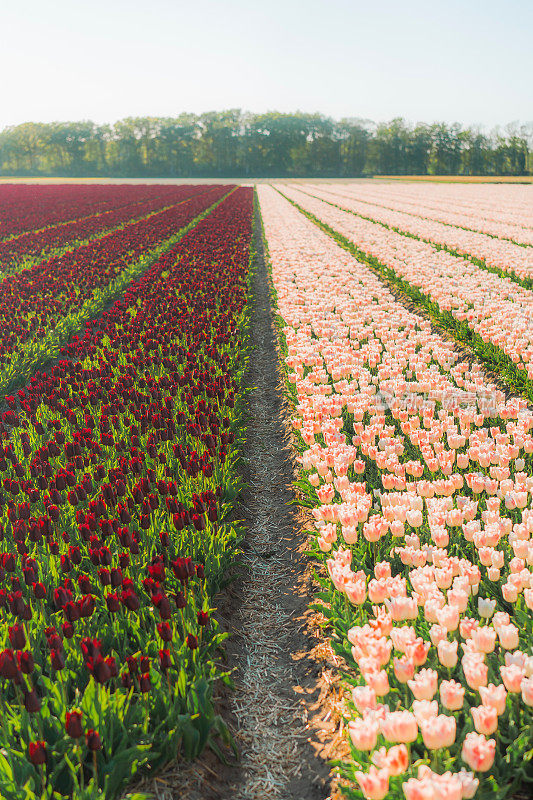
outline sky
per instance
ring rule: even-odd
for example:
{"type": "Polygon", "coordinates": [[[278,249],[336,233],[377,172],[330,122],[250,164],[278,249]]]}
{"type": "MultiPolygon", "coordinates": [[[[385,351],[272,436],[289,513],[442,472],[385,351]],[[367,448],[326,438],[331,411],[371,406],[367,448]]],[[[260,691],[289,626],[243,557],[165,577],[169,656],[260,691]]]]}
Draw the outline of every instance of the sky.
{"type": "Polygon", "coordinates": [[[24,4],[1,0],[0,17],[0,129],[27,121],[59,121],[89,119],[101,124],[129,116],[174,116],[183,111],[198,113],[235,107],[261,113],[266,110],[320,112],[335,118],[354,117],[383,122],[399,115],[412,122],[455,121],[489,128],[513,121],[533,122],[533,0],[260,0],[25,0],[24,4]]]}

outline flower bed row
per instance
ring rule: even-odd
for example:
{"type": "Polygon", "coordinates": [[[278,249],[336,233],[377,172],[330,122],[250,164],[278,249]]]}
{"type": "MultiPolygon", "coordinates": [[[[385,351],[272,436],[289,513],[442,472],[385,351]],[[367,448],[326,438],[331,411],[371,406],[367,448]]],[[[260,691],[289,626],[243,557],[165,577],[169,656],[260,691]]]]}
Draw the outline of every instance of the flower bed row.
{"type": "Polygon", "coordinates": [[[0,199],[2,207],[2,218],[0,222],[0,239],[18,236],[27,232],[62,224],[118,207],[126,202],[140,201],[161,194],[158,190],[163,188],[163,194],[177,187],[149,187],[141,185],[62,184],[58,185],[23,184],[1,184],[0,189],[0,199]]]}
{"type": "Polygon", "coordinates": [[[104,208],[91,215],[35,231],[28,232],[0,243],[0,271],[5,275],[21,271],[47,259],[61,257],[69,251],[89,243],[90,240],[132,223],[169,207],[188,200],[192,197],[209,189],[205,186],[192,186],[169,187],[149,187],[148,197],[138,198],[138,192],[134,193],[132,199],[129,191],[125,191],[118,204],[110,209],[104,208]]]}
{"type": "Polygon", "coordinates": [[[431,800],[505,796],[523,781],[532,781],[533,657],[531,648],[533,596],[532,494],[533,414],[522,399],[506,397],[487,381],[479,365],[461,361],[450,342],[432,333],[430,324],[401,306],[370,270],[345,252],[270,187],[259,188],[262,215],[285,344],[287,378],[294,395],[294,424],[301,466],[300,494],[314,521],[315,556],[324,563],[322,601],[337,652],[345,659],[351,692],[346,708],[352,760],[343,766],[346,796],[381,800],[386,797],[431,800]]]}
{"type": "MultiPolygon", "coordinates": [[[[530,208],[531,201],[522,213],[513,214],[508,205],[517,195],[516,186],[498,187],[498,198],[489,212],[485,211],[481,202],[477,202],[474,208],[462,208],[457,201],[461,194],[461,189],[450,199],[439,197],[438,185],[431,187],[412,187],[410,192],[406,193],[403,186],[374,186],[360,183],[351,185],[320,185],[320,190],[339,197],[364,203],[367,207],[366,211],[362,208],[363,213],[372,216],[374,211],[367,206],[376,206],[380,208],[420,218],[426,222],[435,222],[458,229],[510,241],[523,246],[533,245],[533,215],[530,208]]],[[[431,231],[432,235],[445,236],[445,230],[439,226],[431,231]]],[[[313,193],[317,186],[307,184],[304,189],[313,193]]],[[[477,239],[471,239],[474,249],[477,239]]],[[[444,238],[443,243],[451,244],[444,238]]],[[[452,229],[451,236],[456,235],[452,229]]]]}
{"type": "Polygon", "coordinates": [[[5,392],[12,382],[29,377],[38,365],[57,356],[62,345],[89,320],[95,317],[107,303],[148,267],[150,263],[173,244],[226,194],[231,187],[212,187],[209,191],[192,197],[189,201],[162,211],[73,251],[6,278],[0,282],[0,388],[5,392]]]}
{"type": "Polygon", "coordinates": [[[1,424],[0,604],[2,616],[0,662],[0,794],[6,798],[45,798],[112,798],[143,763],[154,768],[177,757],[194,757],[218,733],[226,733],[212,706],[213,681],[224,675],[216,654],[224,638],[211,614],[211,601],[237,549],[240,532],[229,516],[240,484],[235,468],[241,434],[241,380],[246,352],[247,298],[253,191],[242,188],[233,193],[157,262],[99,320],[88,325],[84,336],[67,346],[68,357],[46,373],[36,373],[26,388],[10,399],[1,424]]]}
{"type": "Polygon", "coordinates": [[[328,227],[333,235],[389,280],[398,284],[412,299],[425,305],[432,314],[456,336],[469,342],[478,355],[502,373],[513,389],[525,392],[533,400],[531,381],[533,374],[533,330],[530,319],[533,302],[533,292],[525,289],[508,279],[488,273],[469,262],[442,251],[437,252],[429,245],[414,239],[404,237],[379,225],[368,222],[284,187],[283,192],[319,222],[328,227]]]}
{"type": "Polygon", "coordinates": [[[390,231],[429,245],[461,259],[467,259],[482,270],[490,272],[503,277],[507,277],[525,288],[533,289],[533,279],[532,252],[529,246],[490,237],[479,233],[466,231],[429,220],[413,217],[403,213],[377,208],[371,209],[356,201],[352,201],[329,194],[325,195],[313,188],[311,196],[319,198],[342,211],[356,215],[363,221],[382,226],[390,231]]]}
{"type": "Polygon", "coordinates": [[[530,186],[526,185],[494,184],[423,184],[394,183],[370,188],[376,190],[381,189],[381,196],[390,195],[399,200],[408,199],[417,203],[422,203],[431,209],[454,208],[457,212],[466,213],[475,218],[507,223],[526,228],[533,228],[533,215],[531,207],[530,186]]]}

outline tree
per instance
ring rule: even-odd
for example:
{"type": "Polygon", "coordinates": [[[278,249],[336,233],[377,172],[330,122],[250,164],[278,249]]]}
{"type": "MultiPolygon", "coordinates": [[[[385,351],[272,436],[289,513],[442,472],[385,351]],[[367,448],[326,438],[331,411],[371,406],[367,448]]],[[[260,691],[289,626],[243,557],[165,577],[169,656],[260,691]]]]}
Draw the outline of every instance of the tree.
{"type": "Polygon", "coordinates": [[[97,125],[90,121],[23,124],[6,128],[0,134],[0,175],[106,176],[207,178],[211,177],[357,177],[367,175],[443,174],[488,175],[492,174],[527,175],[533,171],[533,126],[508,125],[504,132],[497,129],[487,135],[477,127],[463,128],[459,125],[417,123],[414,127],[400,117],[377,125],[368,120],[349,118],[338,121],[320,114],[271,112],[256,114],[236,109],[198,115],[183,113],[175,117],[129,117],[110,125],[97,125]]]}

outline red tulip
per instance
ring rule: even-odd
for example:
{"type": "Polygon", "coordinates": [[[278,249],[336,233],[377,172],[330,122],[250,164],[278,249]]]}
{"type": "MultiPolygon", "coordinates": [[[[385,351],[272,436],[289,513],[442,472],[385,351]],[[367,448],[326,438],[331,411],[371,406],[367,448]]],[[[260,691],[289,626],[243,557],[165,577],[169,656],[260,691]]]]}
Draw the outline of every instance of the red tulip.
{"type": "Polygon", "coordinates": [[[71,737],[76,739],[81,737],[83,733],[81,721],[82,719],[82,712],[78,709],[66,713],[65,729],[67,734],[71,737]]]}
{"type": "Polygon", "coordinates": [[[171,666],[170,651],[164,649],[159,651],[159,657],[160,667],[163,672],[166,672],[171,666]]]}
{"type": "Polygon", "coordinates": [[[18,674],[18,668],[13,651],[14,650],[5,650],[0,653],[0,676],[10,679],[15,679],[18,674]]]}
{"type": "Polygon", "coordinates": [[[17,624],[9,627],[9,639],[12,646],[14,650],[23,650],[26,644],[26,638],[25,634],[24,629],[21,625],[17,624]]]}
{"type": "Polygon", "coordinates": [[[151,684],[150,677],[148,673],[141,675],[140,680],[140,689],[142,693],[147,693],[151,688],[151,684]]]}
{"type": "Polygon", "coordinates": [[[47,755],[45,741],[39,741],[35,742],[29,742],[29,759],[34,765],[38,766],[45,763],[47,755]]]}
{"type": "Polygon", "coordinates": [[[162,622],[157,624],[157,629],[160,636],[163,641],[172,641],[172,630],[168,622],[162,622]]]}
{"type": "Polygon", "coordinates": [[[20,651],[20,649],[17,653],[17,659],[19,668],[23,673],[27,674],[31,674],[34,669],[34,659],[33,654],[29,651],[20,651]]]}
{"type": "Polygon", "coordinates": [[[109,663],[99,654],[93,658],[89,658],[87,661],[88,668],[95,680],[99,683],[104,684],[108,682],[112,676],[112,671],[109,663]]]}
{"type": "Polygon", "coordinates": [[[100,736],[98,732],[93,729],[88,729],[85,736],[86,744],[87,748],[93,752],[102,749],[102,744],[100,736]]]}
{"type": "Polygon", "coordinates": [[[32,583],[32,587],[34,595],[37,600],[43,600],[46,596],[46,589],[43,583],[32,583]]]}
{"type": "Polygon", "coordinates": [[[111,593],[106,596],[106,603],[109,613],[118,613],[120,606],[120,601],[118,595],[115,593],[111,593]]]}
{"type": "Polygon", "coordinates": [[[37,713],[41,708],[41,701],[34,690],[24,693],[24,705],[26,710],[30,713],[37,713]]]}

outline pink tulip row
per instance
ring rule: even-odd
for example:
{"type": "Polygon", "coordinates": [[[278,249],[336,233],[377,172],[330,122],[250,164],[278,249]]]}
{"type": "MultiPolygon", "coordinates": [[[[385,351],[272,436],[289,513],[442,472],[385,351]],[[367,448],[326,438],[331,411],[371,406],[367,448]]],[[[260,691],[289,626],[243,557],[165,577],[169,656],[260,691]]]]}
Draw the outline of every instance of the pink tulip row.
{"type": "Polygon", "coordinates": [[[388,226],[413,235],[424,241],[439,245],[444,245],[460,254],[473,256],[484,261],[488,266],[507,272],[512,271],[521,278],[533,278],[533,250],[505,239],[494,238],[481,233],[447,225],[437,221],[378,206],[371,206],[358,200],[339,195],[337,190],[333,193],[326,191],[319,186],[302,187],[302,192],[310,189],[313,196],[332,202],[342,208],[373,219],[388,226]]]}
{"type": "Polygon", "coordinates": [[[533,189],[532,185],[461,184],[463,185],[421,183],[417,184],[403,183],[376,183],[365,185],[369,191],[375,192],[377,196],[408,201],[424,205],[431,209],[449,208],[461,213],[467,213],[477,220],[486,219],[519,225],[526,228],[533,228],[533,213],[531,201],[533,189]]]}
{"type": "MultiPolygon", "coordinates": [[[[321,184],[319,188],[344,199],[355,200],[368,205],[367,216],[373,216],[372,205],[433,221],[524,244],[533,245],[533,191],[532,187],[508,186],[497,187],[497,199],[488,206],[478,201],[473,205],[465,206],[458,202],[458,191],[464,187],[457,187],[454,194],[448,197],[441,197],[438,185],[411,186],[403,184],[396,185],[386,184],[355,183],[346,185],[332,184],[321,184]],[[520,211],[510,210],[508,204],[512,197],[525,191],[529,196],[520,211]]],[[[317,184],[301,187],[313,194],[317,184]]]]}
{"type": "Polygon", "coordinates": [[[288,186],[283,186],[283,193],[355,244],[359,249],[377,259],[411,284],[419,288],[443,311],[450,311],[458,320],[466,322],[481,338],[503,350],[515,364],[526,371],[529,377],[533,379],[533,293],[512,281],[485,270],[468,261],[441,250],[437,251],[429,244],[400,234],[341,210],[288,186]]]}
{"type": "Polygon", "coordinates": [[[532,491],[533,415],[522,399],[506,397],[487,381],[480,366],[461,361],[449,342],[432,332],[428,322],[402,307],[373,273],[312,224],[271,187],[261,186],[258,193],[287,350],[286,369],[296,394],[293,424],[301,443],[300,464],[312,498],[317,552],[323,554],[332,584],[332,608],[339,608],[346,624],[334,630],[355,670],[348,727],[355,767],[352,774],[367,799],[403,796],[410,800],[455,800],[472,797],[488,773],[499,776],[505,752],[503,732],[532,723],[533,661],[531,650],[533,595],[532,491]]]}

